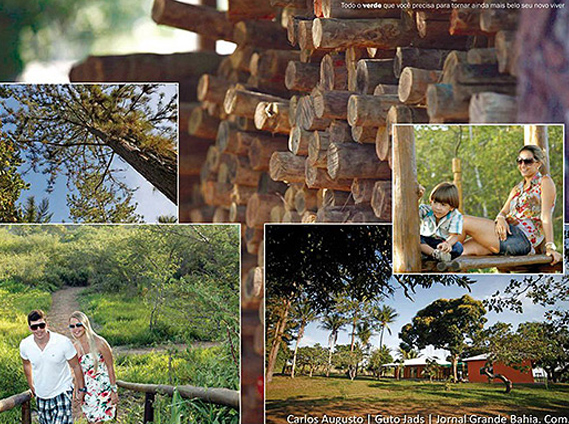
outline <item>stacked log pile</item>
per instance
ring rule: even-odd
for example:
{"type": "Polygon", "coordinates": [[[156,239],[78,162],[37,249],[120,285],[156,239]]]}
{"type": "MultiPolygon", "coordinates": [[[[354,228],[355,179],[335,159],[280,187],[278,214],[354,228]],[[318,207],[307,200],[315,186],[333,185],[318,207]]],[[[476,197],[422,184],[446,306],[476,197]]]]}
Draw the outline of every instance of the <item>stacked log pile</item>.
{"type": "MultiPolygon", "coordinates": [[[[224,57],[208,52],[160,56],[138,55],[89,58],[71,71],[71,81],[180,81],[180,222],[230,222],[242,224],[243,317],[245,346],[255,346],[255,350],[243,355],[261,355],[263,350],[257,315],[263,295],[262,266],[263,224],[271,222],[391,222],[392,124],[472,122],[515,122],[515,50],[512,45],[518,12],[501,7],[506,0],[456,0],[451,9],[430,9],[431,0],[229,0],[228,12],[167,0],[155,0],[152,16],[155,22],[238,44],[233,54],[224,57]]],[[[252,422],[261,395],[254,377],[262,374],[262,363],[251,372],[244,366],[244,422],[252,422]]]]}

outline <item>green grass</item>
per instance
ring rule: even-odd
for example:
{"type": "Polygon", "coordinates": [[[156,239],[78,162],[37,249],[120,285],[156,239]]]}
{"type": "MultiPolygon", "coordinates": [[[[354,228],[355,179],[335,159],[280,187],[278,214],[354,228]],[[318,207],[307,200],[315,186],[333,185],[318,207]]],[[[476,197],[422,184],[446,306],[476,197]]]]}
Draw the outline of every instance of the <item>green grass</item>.
{"type": "Polygon", "coordinates": [[[473,383],[449,384],[442,382],[430,382],[386,379],[376,380],[371,378],[361,377],[351,381],[343,376],[319,377],[308,378],[303,375],[294,379],[277,375],[266,387],[267,407],[267,423],[285,423],[287,414],[303,415],[305,413],[314,415],[335,413],[345,417],[348,410],[351,414],[377,414],[390,415],[419,414],[425,416],[429,414],[439,414],[451,416],[466,414],[492,415],[529,414],[540,417],[550,414],[558,416],[569,416],[569,384],[550,385],[548,390],[542,385],[515,385],[511,394],[505,394],[501,384],[485,384],[473,383]]]}
{"type": "Polygon", "coordinates": [[[169,341],[179,341],[179,332],[175,327],[162,324],[151,331],[149,327],[150,317],[150,309],[140,297],[118,294],[86,293],[80,299],[81,306],[94,325],[96,331],[108,341],[111,346],[121,345],[142,346],[150,346],[157,343],[163,343],[169,341]]]}

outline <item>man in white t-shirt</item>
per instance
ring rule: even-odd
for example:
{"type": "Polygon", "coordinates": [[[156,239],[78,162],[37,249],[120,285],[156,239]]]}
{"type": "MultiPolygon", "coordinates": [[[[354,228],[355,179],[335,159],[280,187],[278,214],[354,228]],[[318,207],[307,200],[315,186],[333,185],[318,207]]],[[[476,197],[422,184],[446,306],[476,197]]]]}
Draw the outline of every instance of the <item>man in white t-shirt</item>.
{"type": "Polygon", "coordinates": [[[73,424],[72,412],[73,380],[70,368],[73,370],[77,384],[77,400],[82,403],[86,390],[82,371],[78,361],[76,350],[69,338],[49,330],[44,312],[40,310],[33,310],[28,316],[28,324],[32,334],[20,342],[20,355],[23,361],[24,372],[29,386],[37,401],[39,424],[73,424]]]}

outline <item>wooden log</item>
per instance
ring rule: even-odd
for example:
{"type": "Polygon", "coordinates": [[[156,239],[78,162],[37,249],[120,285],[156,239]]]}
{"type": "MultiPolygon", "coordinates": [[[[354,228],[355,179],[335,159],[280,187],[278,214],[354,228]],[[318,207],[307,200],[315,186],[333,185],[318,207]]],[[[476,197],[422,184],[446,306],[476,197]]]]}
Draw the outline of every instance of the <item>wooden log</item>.
{"type": "Polygon", "coordinates": [[[349,97],[348,106],[348,123],[352,126],[358,125],[367,126],[378,126],[384,124],[387,113],[390,107],[399,103],[398,96],[392,95],[379,96],[367,95],[353,95],[349,97]]]}
{"type": "Polygon", "coordinates": [[[216,146],[210,146],[207,152],[206,161],[205,165],[210,171],[215,172],[219,169],[221,153],[218,147],[216,146]]]}
{"type": "MultiPolygon", "coordinates": [[[[149,81],[178,82],[191,81],[194,87],[202,74],[215,72],[224,57],[213,52],[191,52],[162,55],[147,53],[123,55],[101,56],[90,56],[82,62],[73,66],[70,72],[70,81],[75,82],[145,82],[149,81]]],[[[187,85],[181,84],[181,89],[187,85]]],[[[192,95],[195,99],[195,90],[192,95]]]]}
{"type": "Polygon", "coordinates": [[[429,123],[429,117],[426,108],[421,107],[417,107],[405,105],[394,105],[389,109],[386,120],[386,127],[390,132],[392,125],[398,123],[402,124],[421,123],[429,123]]]}
{"type": "Polygon", "coordinates": [[[342,223],[351,222],[351,219],[357,214],[365,213],[364,214],[363,222],[371,222],[376,220],[369,204],[360,204],[358,205],[334,206],[328,206],[321,208],[318,210],[316,222],[335,222],[342,223]]]}
{"type": "Polygon", "coordinates": [[[330,123],[330,120],[325,118],[317,118],[313,101],[311,96],[303,96],[298,100],[295,117],[295,124],[308,131],[321,131],[326,129],[330,123]]]}
{"type": "Polygon", "coordinates": [[[316,221],[317,215],[316,213],[311,211],[308,211],[304,213],[301,218],[301,223],[309,224],[311,223],[315,223],[316,221]]]}
{"type": "Polygon", "coordinates": [[[349,222],[354,223],[368,223],[377,222],[386,223],[390,221],[382,218],[376,217],[372,209],[363,211],[357,212],[352,215],[349,222]]]}
{"type": "Polygon", "coordinates": [[[211,116],[204,110],[199,107],[193,108],[193,110],[189,119],[188,126],[188,133],[193,136],[205,139],[215,140],[217,136],[217,131],[220,121],[217,117],[211,116]]]}
{"type": "Polygon", "coordinates": [[[203,74],[199,80],[197,88],[197,96],[198,100],[211,102],[222,105],[227,90],[232,85],[227,80],[208,74],[203,74]]]}
{"type": "Polygon", "coordinates": [[[234,185],[231,192],[230,196],[230,200],[234,203],[240,206],[242,205],[246,205],[251,196],[256,193],[256,187],[252,187],[239,185],[234,185]]]}
{"type": "Polygon", "coordinates": [[[522,256],[504,256],[500,255],[490,256],[461,256],[454,260],[460,265],[460,270],[483,269],[496,267],[499,268],[512,268],[522,266],[529,266],[547,264],[551,263],[551,257],[544,254],[536,254],[538,255],[522,256]]]}
{"type": "Polygon", "coordinates": [[[377,217],[387,221],[391,221],[392,217],[392,181],[376,181],[372,191],[371,206],[374,212],[377,217]]]}
{"type": "Polygon", "coordinates": [[[495,38],[496,54],[499,72],[514,75],[516,75],[516,49],[515,47],[516,31],[498,31],[495,38]]]}
{"type": "Polygon", "coordinates": [[[248,227],[253,228],[263,228],[264,223],[270,221],[270,212],[273,207],[283,204],[281,198],[275,194],[265,194],[255,193],[249,200],[247,204],[246,221],[248,227]]]}
{"type": "Polygon", "coordinates": [[[288,20],[286,28],[287,28],[287,38],[292,46],[295,46],[299,44],[299,23],[305,21],[312,21],[312,18],[308,17],[300,16],[290,16],[288,20]]]}
{"type": "Polygon", "coordinates": [[[357,77],[356,73],[357,67],[357,63],[360,59],[365,58],[369,58],[367,49],[363,48],[350,47],[346,49],[345,59],[346,63],[347,76],[348,90],[352,91],[356,91],[357,77]]]}
{"type": "Polygon", "coordinates": [[[327,165],[327,151],[330,141],[330,135],[326,133],[314,132],[313,137],[309,140],[308,149],[308,155],[307,162],[312,166],[326,169],[327,165]]]}
{"type": "Polygon", "coordinates": [[[257,48],[252,46],[246,45],[238,46],[231,55],[228,56],[229,62],[233,70],[237,70],[242,71],[249,73],[251,72],[251,66],[250,66],[253,56],[261,50],[257,48]]]}
{"type": "Polygon", "coordinates": [[[252,267],[248,272],[246,277],[243,282],[243,299],[247,302],[254,300],[261,301],[263,297],[263,291],[264,287],[263,280],[263,269],[260,267],[252,267]]]}
{"type": "Polygon", "coordinates": [[[231,222],[229,216],[229,209],[220,206],[215,209],[212,221],[214,223],[226,223],[231,222]]]}
{"type": "Polygon", "coordinates": [[[488,6],[482,9],[480,19],[480,26],[482,30],[490,33],[494,33],[501,30],[516,30],[519,18],[520,9],[506,8],[507,0],[485,0],[484,4],[488,6]]]}
{"type": "Polygon", "coordinates": [[[245,147],[245,152],[241,151],[242,147],[237,145],[237,133],[239,132],[237,126],[233,123],[229,121],[225,120],[226,121],[221,121],[218,127],[216,139],[216,146],[219,153],[230,153],[243,155],[247,153],[248,145],[243,147],[245,147]]]}
{"type": "Polygon", "coordinates": [[[234,25],[233,39],[238,45],[253,45],[260,48],[286,50],[291,48],[288,42],[285,30],[281,27],[279,23],[265,20],[255,20],[251,21],[242,21],[234,25]]]}
{"type": "Polygon", "coordinates": [[[278,181],[285,181],[291,183],[303,183],[305,178],[304,176],[305,166],[305,158],[301,156],[297,156],[290,152],[274,152],[270,160],[270,175],[273,180],[278,181]]]}
{"type": "Polygon", "coordinates": [[[207,204],[213,206],[221,206],[230,207],[231,203],[230,195],[233,185],[229,183],[221,183],[214,181],[207,181],[202,183],[202,192],[204,200],[207,204]]]}
{"type": "Polygon", "coordinates": [[[298,22],[297,35],[298,44],[301,50],[308,51],[312,51],[316,49],[313,42],[312,27],[313,29],[313,19],[307,20],[302,20],[298,22]]]}
{"type": "Polygon", "coordinates": [[[378,96],[384,95],[387,94],[392,94],[397,95],[398,93],[398,84],[396,85],[384,84],[379,84],[374,88],[373,95],[378,96]]]}
{"type": "MultiPolygon", "coordinates": [[[[377,180],[371,179],[355,178],[352,183],[351,189],[351,193],[355,204],[365,203],[369,203],[371,202],[374,186],[377,180]]],[[[388,181],[390,184],[392,182],[388,181]]]]}
{"type": "Polygon", "coordinates": [[[456,99],[453,94],[453,87],[449,84],[432,84],[428,86],[426,97],[427,111],[430,118],[431,122],[443,122],[456,121],[467,122],[469,118],[469,101],[462,99],[456,99]]]}
{"type": "Polygon", "coordinates": [[[315,113],[318,118],[347,120],[347,108],[349,97],[354,93],[349,91],[330,91],[315,89],[311,94],[312,99],[314,106],[315,113]]]}
{"type": "Polygon", "coordinates": [[[394,161],[393,168],[395,176],[393,190],[394,203],[393,220],[393,264],[394,272],[419,272],[421,268],[419,233],[419,217],[417,197],[417,172],[415,154],[414,129],[409,126],[401,126],[395,128],[393,136],[394,161]]]}
{"type": "Polygon", "coordinates": [[[317,205],[319,209],[332,206],[344,206],[356,204],[351,192],[328,189],[319,189],[317,196],[317,205]]]}
{"type": "Polygon", "coordinates": [[[441,75],[441,71],[433,70],[426,70],[408,67],[402,71],[399,82],[398,91],[399,100],[403,103],[410,104],[424,104],[426,100],[426,92],[429,84],[436,83],[439,79],[441,75]]]}
{"type": "Polygon", "coordinates": [[[233,202],[230,207],[229,212],[229,222],[245,223],[246,217],[246,206],[244,205],[239,205],[238,203],[234,202],[233,202]]]}
{"type": "Polygon", "coordinates": [[[359,0],[353,3],[342,0],[322,0],[322,14],[324,18],[357,19],[395,18],[400,16],[400,9],[395,6],[400,5],[400,0],[386,1],[379,2],[374,0],[359,0]],[[387,7],[384,5],[392,5],[395,7],[387,7]]]}
{"type": "Polygon", "coordinates": [[[331,178],[336,179],[370,178],[383,179],[391,178],[391,171],[387,163],[374,159],[375,153],[375,145],[345,143],[331,144],[328,149],[327,156],[327,170],[331,178]]]}
{"type": "Polygon", "coordinates": [[[291,50],[277,50],[272,49],[261,52],[254,53],[251,58],[250,65],[250,71],[252,75],[264,79],[272,79],[277,78],[285,74],[289,61],[298,61],[300,58],[300,52],[291,50]]]}
{"type": "Polygon", "coordinates": [[[391,156],[391,151],[392,147],[391,142],[391,135],[389,129],[385,126],[379,126],[377,130],[375,141],[376,155],[380,161],[388,161],[391,156]]]}
{"type": "Polygon", "coordinates": [[[314,20],[312,27],[313,43],[316,48],[339,49],[345,49],[349,47],[375,47],[383,49],[392,49],[398,46],[410,44],[412,37],[404,28],[399,19],[346,19],[318,18],[314,20]]]}
{"type": "Polygon", "coordinates": [[[497,58],[496,49],[493,47],[489,48],[474,48],[469,50],[467,54],[467,62],[471,64],[495,64],[498,62],[497,58]]]}
{"type": "Polygon", "coordinates": [[[212,7],[193,5],[172,0],[154,0],[151,14],[153,21],[160,25],[165,25],[197,33],[206,38],[217,39],[236,42],[233,25],[227,18],[225,13],[218,11],[212,7]]]}
{"type": "Polygon", "coordinates": [[[274,194],[283,195],[289,186],[289,185],[283,182],[279,181],[275,181],[270,177],[269,173],[262,173],[257,190],[257,193],[264,194],[274,194]]]}
{"type": "Polygon", "coordinates": [[[515,95],[516,87],[516,79],[510,75],[504,74],[500,74],[497,66],[490,64],[474,65],[466,63],[461,63],[456,66],[451,76],[454,97],[460,100],[469,99],[473,94],[488,91],[504,94],[515,95]]]}
{"type": "Polygon", "coordinates": [[[326,54],[320,62],[320,77],[319,86],[324,90],[346,90],[348,83],[348,75],[344,55],[338,54],[333,55],[331,54],[326,54]]]}
{"type": "Polygon", "coordinates": [[[351,127],[351,134],[354,141],[358,143],[374,144],[375,142],[377,131],[377,127],[355,125],[351,127]]]}
{"type": "Polygon", "coordinates": [[[414,47],[398,47],[394,61],[394,75],[399,78],[404,68],[411,67],[422,69],[437,70],[442,70],[447,56],[450,54],[451,50],[439,49],[421,49],[414,47]]]}
{"type": "Polygon", "coordinates": [[[281,205],[277,205],[279,206],[275,206],[271,209],[270,216],[270,221],[268,222],[274,223],[278,223],[283,222],[283,218],[286,212],[285,208],[281,205]]]}
{"type": "Polygon", "coordinates": [[[454,35],[486,35],[489,34],[480,28],[480,23],[481,9],[465,8],[457,8],[452,10],[450,20],[449,34],[454,35]]]}
{"type": "Polygon", "coordinates": [[[245,235],[244,240],[246,245],[246,249],[249,254],[256,255],[258,254],[258,250],[263,239],[264,232],[262,228],[251,228],[247,227],[245,231],[245,235]]]}
{"type": "Polygon", "coordinates": [[[276,15],[276,9],[271,6],[266,0],[228,0],[227,16],[231,22],[235,22],[258,19],[273,19],[276,15]]]}
{"type": "Polygon", "coordinates": [[[299,223],[302,221],[302,217],[298,212],[291,210],[290,211],[286,211],[284,215],[283,214],[282,222],[291,223],[299,223]]]}
{"type": "Polygon", "coordinates": [[[232,114],[252,119],[254,119],[257,105],[261,102],[285,102],[284,99],[274,96],[243,89],[232,88],[227,91],[224,101],[224,109],[227,114],[232,114]]]}
{"type": "Polygon", "coordinates": [[[318,209],[317,200],[317,196],[318,190],[310,189],[305,188],[296,192],[294,199],[294,203],[296,211],[301,215],[308,211],[315,211],[318,209]]]}
{"type": "Polygon", "coordinates": [[[296,193],[304,187],[304,184],[295,183],[290,185],[287,189],[284,194],[284,206],[285,210],[296,210],[295,203],[295,197],[296,193]]]}
{"type": "Polygon", "coordinates": [[[318,83],[320,75],[320,68],[319,64],[308,63],[304,63],[296,61],[290,61],[286,69],[285,78],[285,86],[290,90],[308,92],[310,92],[318,83]]]}
{"type": "Polygon", "coordinates": [[[497,93],[488,92],[484,93],[478,93],[472,96],[469,107],[469,115],[470,123],[507,123],[516,122],[517,110],[517,102],[516,97],[497,93]]]}
{"type": "Polygon", "coordinates": [[[201,167],[207,159],[208,151],[212,144],[210,140],[193,137],[186,134],[180,134],[180,146],[179,169],[179,175],[186,176],[200,175],[201,167]]]}
{"type": "Polygon", "coordinates": [[[326,170],[327,169],[318,168],[310,165],[307,160],[305,170],[306,184],[308,188],[318,189],[323,188],[329,188],[334,190],[347,191],[351,191],[351,179],[332,179],[326,170]]]}
{"type": "Polygon", "coordinates": [[[288,147],[290,151],[296,155],[302,156],[306,156],[308,153],[308,148],[309,142],[312,136],[312,131],[307,131],[295,125],[291,130],[289,136],[288,143],[288,147]]]}
{"type": "Polygon", "coordinates": [[[329,136],[330,142],[336,143],[354,141],[351,134],[351,128],[346,121],[340,120],[332,120],[326,131],[329,136]]]}
{"type": "Polygon", "coordinates": [[[306,0],[269,0],[269,4],[274,7],[276,6],[283,7],[291,7],[299,9],[305,9],[307,5],[307,4],[306,0]]]}
{"type": "Polygon", "coordinates": [[[264,79],[252,76],[248,77],[246,82],[248,86],[252,88],[256,91],[272,95],[286,99],[290,96],[290,92],[286,88],[284,81],[284,75],[282,76],[278,76],[272,79],[264,79]]]}
{"type": "Polygon", "coordinates": [[[393,72],[394,64],[394,59],[362,59],[357,63],[356,74],[356,92],[363,94],[372,94],[375,87],[379,84],[390,84],[394,85],[398,83],[398,81],[393,72]]]}
{"type": "Polygon", "coordinates": [[[259,102],[256,108],[254,120],[256,128],[263,131],[268,131],[272,133],[288,134],[291,128],[289,120],[289,102],[259,102]]]}
{"type": "Polygon", "coordinates": [[[287,143],[285,139],[280,137],[273,139],[265,137],[255,137],[248,152],[249,159],[252,169],[259,171],[269,171],[270,167],[269,166],[272,154],[276,151],[282,151],[286,150],[287,143]]]}
{"type": "Polygon", "coordinates": [[[228,182],[232,184],[236,184],[246,186],[257,187],[261,172],[252,169],[248,156],[238,156],[230,154],[222,154],[219,173],[219,182],[228,182]]]}

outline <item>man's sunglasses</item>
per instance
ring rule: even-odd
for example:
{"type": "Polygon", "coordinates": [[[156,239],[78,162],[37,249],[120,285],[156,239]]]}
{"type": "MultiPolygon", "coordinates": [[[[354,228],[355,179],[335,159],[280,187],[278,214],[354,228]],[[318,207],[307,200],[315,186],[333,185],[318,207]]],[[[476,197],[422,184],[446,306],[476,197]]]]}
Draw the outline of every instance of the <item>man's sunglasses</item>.
{"type": "Polygon", "coordinates": [[[76,325],[71,324],[69,326],[70,329],[81,328],[85,326],[80,322],[79,321],[76,325]]]}
{"type": "Polygon", "coordinates": [[[34,324],[30,325],[30,329],[33,331],[37,330],[38,328],[43,329],[47,328],[46,327],[46,323],[45,322],[43,323],[34,324]]]}
{"type": "Polygon", "coordinates": [[[532,158],[525,159],[523,158],[517,158],[516,161],[518,165],[521,165],[522,163],[526,165],[530,165],[536,162],[536,160],[532,158]]]}

